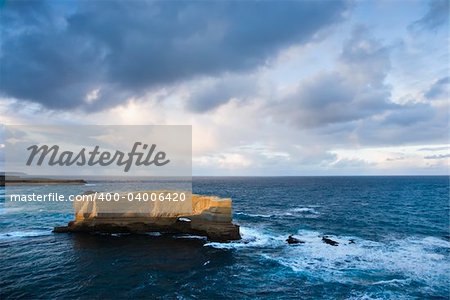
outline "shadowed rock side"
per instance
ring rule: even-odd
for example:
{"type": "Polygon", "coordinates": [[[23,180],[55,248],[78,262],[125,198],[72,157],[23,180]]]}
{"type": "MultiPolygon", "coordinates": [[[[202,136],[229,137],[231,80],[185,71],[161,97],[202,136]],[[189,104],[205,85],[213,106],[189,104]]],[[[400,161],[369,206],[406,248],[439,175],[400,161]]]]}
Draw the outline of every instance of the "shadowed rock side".
{"type": "MultiPolygon", "coordinates": [[[[74,202],[76,220],[69,222],[67,226],[55,227],[53,231],[57,233],[70,232],[126,233],[138,233],[159,232],[169,234],[192,234],[205,236],[211,241],[223,242],[240,239],[239,226],[232,223],[232,202],[230,198],[225,199],[212,196],[203,196],[193,194],[190,201],[176,202],[168,202],[150,201],[144,202],[134,201],[130,203],[125,197],[121,200],[112,204],[99,201],[84,201],[74,202]]],[[[154,191],[134,192],[139,195],[154,193],[154,191]]]]}

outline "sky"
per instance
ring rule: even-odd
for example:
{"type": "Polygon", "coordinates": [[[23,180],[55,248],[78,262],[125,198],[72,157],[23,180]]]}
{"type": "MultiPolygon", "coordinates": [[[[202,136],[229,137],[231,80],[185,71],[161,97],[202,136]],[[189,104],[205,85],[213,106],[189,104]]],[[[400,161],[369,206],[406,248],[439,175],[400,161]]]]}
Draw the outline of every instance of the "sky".
{"type": "MultiPolygon", "coordinates": [[[[231,176],[354,175],[449,175],[450,154],[449,137],[449,0],[420,1],[166,1],[1,1],[0,96],[0,123],[6,125],[63,125],[91,124],[114,125],[192,125],[192,162],[194,175],[231,176]]],[[[0,143],[0,156],[5,147],[0,143]]]]}

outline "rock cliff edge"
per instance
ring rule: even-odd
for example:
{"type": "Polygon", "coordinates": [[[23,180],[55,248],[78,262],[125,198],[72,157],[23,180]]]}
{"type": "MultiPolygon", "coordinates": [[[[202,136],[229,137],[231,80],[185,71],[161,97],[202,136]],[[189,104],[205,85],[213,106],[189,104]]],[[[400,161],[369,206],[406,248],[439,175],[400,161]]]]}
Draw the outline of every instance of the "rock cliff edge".
{"type": "MultiPolygon", "coordinates": [[[[165,234],[192,234],[206,236],[210,241],[223,242],[242,239],[239,232],[239,226],[232,223],[232,199],[192,194],[188,201],[180,202],[161,202],[157,201],[135,202],[131,204],[126,199],[115,203],[106,205],[99,200],[74,202],[76,220],[69,222],[67,226],[55,227],[54,232],[59,233],[68,232],[109,233],[138,233],[159,232],[165,234]]],[[[141,197],[145,194],[155,193],[155,191],[133,192],[132,194],[141,197]]],[[[120,195],[128,195],[131,193],[124,193],[120,195]]]]}

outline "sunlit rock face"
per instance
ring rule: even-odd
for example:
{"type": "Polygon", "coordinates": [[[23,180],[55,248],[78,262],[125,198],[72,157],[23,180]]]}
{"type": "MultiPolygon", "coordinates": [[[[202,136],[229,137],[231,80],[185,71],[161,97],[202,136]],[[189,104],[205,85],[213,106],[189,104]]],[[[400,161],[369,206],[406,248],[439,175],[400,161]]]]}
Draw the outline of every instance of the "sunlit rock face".
{"type": "Polygon", "coordinates": [[[138,197],[150,199],[152,194],[161,193],[153,191],[146,191],[142,192],[123,193],[118,201],[101,201],[94,196],[90,201],[74,201],[75,215],[75,220],[70,222],[67,226],[55,227],[54,232],[89,232],[112,233],[136,233],[159,232],[169,234],[193,234],[205,236],[210,240],[223,242],[240,239],[239,226],[232,223],[232,202],[230,198],[225,199],[213,196],[207,196],[188,194],[185,201],[128,201],[129,197],[138,197]]]}

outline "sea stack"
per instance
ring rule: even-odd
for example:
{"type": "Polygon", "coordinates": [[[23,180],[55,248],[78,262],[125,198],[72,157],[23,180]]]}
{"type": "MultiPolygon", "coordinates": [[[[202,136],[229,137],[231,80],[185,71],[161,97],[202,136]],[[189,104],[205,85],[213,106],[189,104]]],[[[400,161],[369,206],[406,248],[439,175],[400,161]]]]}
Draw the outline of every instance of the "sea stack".
{"type": "MultiPolygon", "coordinates": [[[[159,232],[165,234],[193,234],[207,237],[208,241],[225,242],[241,239],[238,225],[232,223],[232,200],[228,198],[221,198],[214,196],[207,196],[192,194],[191,201],[181,202],[136,202],[131,205],[127,200],[122,201],[126,208],[120,207],[121,203],[114,203],[116,211],[111,211],[111,205],[107,206],[98,200],[74,202],[76,220],[69,222],[67,226],[55,227],[54,232],[59,233],[74,232],[97,233],[140,233],[159,232]]],[[[145,192],[122,193],[125,199],[129,194],[139,195],[156,193],[153,191],[143,191],[145,192]]]]}

